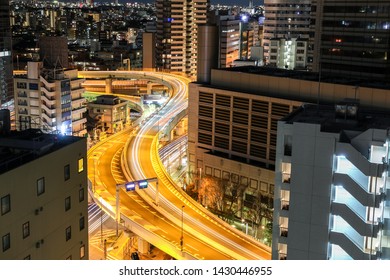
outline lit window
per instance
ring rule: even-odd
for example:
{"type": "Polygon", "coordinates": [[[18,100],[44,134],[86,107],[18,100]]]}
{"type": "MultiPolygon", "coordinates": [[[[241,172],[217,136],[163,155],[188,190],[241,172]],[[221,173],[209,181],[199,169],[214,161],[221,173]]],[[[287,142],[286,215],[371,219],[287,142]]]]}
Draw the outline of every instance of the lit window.
{"type": "Polygon", "coordinates": [[[78,172],[81,173],[84,169],[84,158],[80,158],[78,161],[78,172]]]}
{"type": "Polygon", "coordinates": [[[43,177],[37,180],[37,194],[38,196],[44,193],[45,191],[45,178],[43,177]]]}
{"type": "Polygon", "coordinates": [[[10,212],[11,208],[10,203],[10,195],[7,195],[1,198],[1,215],[3,215],[9,212],[10,212]]]}
{"type": "Polygon", "coordinates": [[[22,227],[23,239],[27,238],[30,234],[30,229],[29,222],[27,222],[23,224],[22,227]]]}
{"type": "Polygon", "coordinates": [[[85,256],[85,245],[82,245],[80,248],[80,259],[83,259],[85,256]]]}
{"type": "Polygon", "coordinates": [[[2,237],[2,244],[3,252],[8,251],[6,250],[10,249],[10,233],[7,234],[2,237]]]}

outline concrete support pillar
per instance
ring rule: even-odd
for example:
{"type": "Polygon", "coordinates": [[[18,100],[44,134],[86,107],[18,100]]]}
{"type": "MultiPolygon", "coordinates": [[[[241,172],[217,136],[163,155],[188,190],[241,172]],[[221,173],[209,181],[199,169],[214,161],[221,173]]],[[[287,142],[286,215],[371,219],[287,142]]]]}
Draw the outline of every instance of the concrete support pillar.
{"type": "Polygon", "coordinates": [[[105,93],[112,93],[112,80],[111,78],[107,78],[105,82],[105,93]]]}
{"type": "Polygon", "coordinates": [[[152,85],[152,83],[147,83],[147,93],[149,96],[152,92],[153,83],[152,85]]]}
{"type": "Polygon", "coordinates": [[[146,254],[148,253],[150,248],[150,244],[146,241],[140,237],[138,237],[138,252],[142,254],[146,254]]]}

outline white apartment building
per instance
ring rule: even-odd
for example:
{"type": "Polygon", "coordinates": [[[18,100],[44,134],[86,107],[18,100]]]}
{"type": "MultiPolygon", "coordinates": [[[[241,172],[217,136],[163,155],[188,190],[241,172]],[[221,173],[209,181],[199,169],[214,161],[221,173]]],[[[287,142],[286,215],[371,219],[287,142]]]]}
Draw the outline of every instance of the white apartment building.
{"type": "Polygon", "coordinates": [[[87,183],[86,138],[42,133],[40,130],[25,130],[0,133],[0,243],[0,260],[64,260],[68,259],[89,260],[88,235],[88,202],[87,183]]]}
{"type": "Polygon", "coordinates": [[[390,182],[388,166],[390,157],[390,149],[389,116],[380,111],[369,111],[358,107],[356,102],[344,102],[332,107],[306,105],[282,120],[278,122],[277,153],[276,157],[272,259],[302,260],[351,259],[361,260],[390,259],[390,202],[390,182]]]}
{"type": "Polygon", "coordinates": [[[85,79],[79,79],[77,75],[77,69],[46,69],[42,68],[42,63],[38,62],[29,62],[27,74],[15,76],[14,81],[15,93],[14,91],[15,103],[16,128],[20,130],[28,128],[36,128],[51,133],[59,133],[67,135],[82,136],[86,136],[86,119],[84,115],[86,111],[86,99],[82,96],[84,89],[81,85],[85,79]]]}
{"type": "Polygon", "coordinates": [[[294,38],[288,40],[280,38],[274,38],[270,40],[270,48],[269,65],[274,67],[287,69],[292,70],[302,70],[306,69],[307,63],[307,40],[294,38]]]}

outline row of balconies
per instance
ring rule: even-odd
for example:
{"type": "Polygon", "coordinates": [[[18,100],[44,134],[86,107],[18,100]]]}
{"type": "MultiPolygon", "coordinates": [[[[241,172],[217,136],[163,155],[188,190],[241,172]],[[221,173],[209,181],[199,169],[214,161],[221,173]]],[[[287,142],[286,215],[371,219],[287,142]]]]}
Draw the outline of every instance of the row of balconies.
{"type": "MultiPolygon", "coordinates": [[[[331,206],[331,214],[335,216],[339,216],[355,230],[360,236],[373,238],[377,237],[380,230],[383,229],[390,234],[390,220],[386,218],[383,224],[378,221],[371,222],[366,220],[364,213],[361,215],[348,205],[341,202],[333,202],[331,206]]],[[[333,185],[337,185],[342,186],[348,192],[364,207],[369,207],[378,208],[385,197],[385,189],[377,193],[372,193],[368,191],[368,186],[363,186],[348,174],[340,173],[335,173],[333,177],[333,185]]],[[[338,143],[336,150],[336,154],[342,154],[365,174],[367,178],[370,176],[381,177],[386,168],[385,164],[372,163],[358,151],[350,143],[338,143]]],[[[330,236],[330,243],[339,245],[342,248],[354,259],[377,259],[377,250],[365,250],[361,244],[349,236],[344,232],[333,231],[330,236]]],[[[282,172],[282,185],[281,189],[290,190],[290,172],[285,172],[282,172]],[[283,185],[287,185],[287,188],[283,187],[283,185]]],[[[282,195],[280,216],[288,218],[289,204],[289,200],[283,199],[282,195]]],[[[287,244],[288,231],[288,227],[280,227],[280,234],[279,243],[283,244],[287,244]]],[[[292,152],[291,145],[284,145],[284,156],[283,161],[291,161],[290,157],[292,152]]],[[[368,178],[366,183],[368,185],[368,178]]]]}
{"type": "Polygon", "coordinates": [[[366,260],[373,259],[377,259],[379,252],[377,248],[365,249],[364,238],[368,237],[373,238],[377,238],[381,229],[387,230],[388,219],[384,219],[384,224],[381,220],[373,221],[367,221],[366,215],[368,211],[367,208],[376,209],[380,211],[379,209],[386,196],[384,189],[379,186],[375,189],[375,192],[370,191],[370,181],[375,178],[382,178],[387,166],[383,163],[375,163],[371,162],[359,151],[349,143],[336,143],[336,155],[342,155],[343,161],[339,160],[338,172],[333,175],[333,186],[342,186],[342,190],[350,194],[360,204],[341,197],[340,201],[336,201],[331,204],[331,214],[337,217],[341,217],[360,237],[357,239],[347,232],[336,229],[330,233],[330,243],[338,245],[349,255],[354,259],[366,260]],[[343,166],[349,166],[350,164],[354,165],[353,170],[343,166]]]}

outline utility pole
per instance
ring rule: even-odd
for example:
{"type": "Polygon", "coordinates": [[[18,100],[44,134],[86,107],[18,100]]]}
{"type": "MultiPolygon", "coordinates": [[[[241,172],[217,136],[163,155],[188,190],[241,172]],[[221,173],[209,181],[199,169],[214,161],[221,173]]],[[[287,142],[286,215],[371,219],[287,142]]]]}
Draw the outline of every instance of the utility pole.
{"type": "Polygon", "coordinates": [[[183,253],[184,239],[184,207],[185,207],[183,204],[182,208],[182,212],[181,219],[182,223],[181,228],[181,237],[180,242],[181,250],[183,253]]]}

